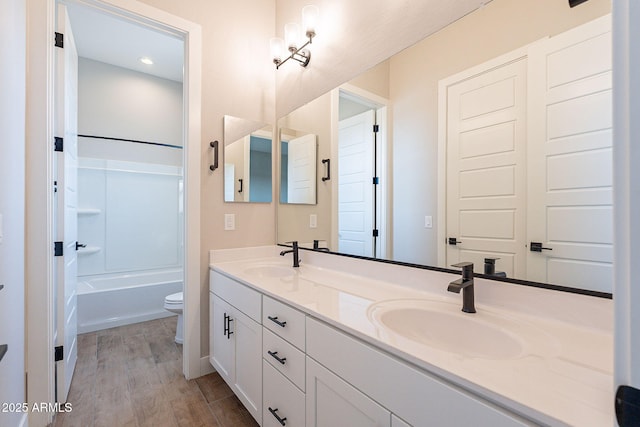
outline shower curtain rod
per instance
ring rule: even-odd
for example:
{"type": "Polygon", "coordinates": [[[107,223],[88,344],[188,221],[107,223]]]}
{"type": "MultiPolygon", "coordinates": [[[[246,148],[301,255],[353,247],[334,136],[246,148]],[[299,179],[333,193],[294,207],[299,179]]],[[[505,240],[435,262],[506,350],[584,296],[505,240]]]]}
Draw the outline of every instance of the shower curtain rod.
{"type": "Polygon", "coordinates": [[[158,146],[179,149],[183,149],[183,147],[181,146],[169,144],[153,142],[144,141],[120,138],[89,135],[78,134],[77,136],[80,137],[99,139],[111,140],[125,142],[153,145],[158,146]]]}

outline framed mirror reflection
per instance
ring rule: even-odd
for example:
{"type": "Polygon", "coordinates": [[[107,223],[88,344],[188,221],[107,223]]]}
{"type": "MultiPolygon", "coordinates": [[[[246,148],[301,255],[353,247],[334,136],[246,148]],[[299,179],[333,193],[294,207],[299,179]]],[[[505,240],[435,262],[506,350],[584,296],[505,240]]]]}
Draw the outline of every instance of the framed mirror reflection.
{"type": "Polygon", "coordinates": [[[225,115],[224,120],[224,202],[257,202],[268,203],[272,201],[272,127],[263,123],[225,115]]]}
{"type": "MultiPolygon", "coordinates": [[[[326,125],[313,131],[318,135],[318,151],[328,153],[334,170],[329,186],[319,183],[318,222],[325,225],[322,230],[309,228],[308,211],[297,211],[301,221],[280,221],[281,205],[278,214],[278,242],[296,240],[309,247],[319,238],[334,252],[444,268],[461,261],[473,261],[476,273],[491,271],[507,278],[610,294],[612,287],[611,52],[609,4],[605,1],[595,15],[566,7],[552,17],[534,12],[526,3],[493,2],[376,66],[345,85],[321,96],[279,121],[285,124],[293,117],[326,125]],[[354,134],[370,139],[362,144],[373,154],[354,148],[352,159],[346,151],[354,134]],[[367,133],[351,129],[349,120],[360,115],[367,133]],[[355,104],[369,96],[372,126],[365,105],[360,112],[355,104]],[[511,27],[509,16],[522,24],[519,28],[511,27]],[[521,21],[517,16],[530,16],[530,22],[521,21]],[[384,107],[389,112],[385,115],[377,110],[384,107]]],[[[282,218],[296,217],[291,206],[282,218]]]]}

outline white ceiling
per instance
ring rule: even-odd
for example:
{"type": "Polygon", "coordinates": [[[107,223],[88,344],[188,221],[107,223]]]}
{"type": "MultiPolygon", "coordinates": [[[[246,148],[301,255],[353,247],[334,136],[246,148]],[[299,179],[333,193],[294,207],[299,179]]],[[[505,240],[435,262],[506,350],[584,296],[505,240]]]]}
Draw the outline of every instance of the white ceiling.
{"type": "Polygon", "coordinates": [[[174,36],[106,14],[102,11],[78,4],[71,4],[67,6],[79,56],[133,70],[180,82],[183,82],[183,41],[174,36]],[[142,57],[150,57],[153,61],[154,65],[145,65],[138,60],[142,57]]]}

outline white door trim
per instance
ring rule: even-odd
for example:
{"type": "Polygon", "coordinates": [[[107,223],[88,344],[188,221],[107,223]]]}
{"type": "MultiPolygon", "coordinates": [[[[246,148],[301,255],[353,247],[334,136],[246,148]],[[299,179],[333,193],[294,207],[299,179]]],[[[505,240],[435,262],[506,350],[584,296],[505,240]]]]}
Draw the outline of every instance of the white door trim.
{"type": "Polygon", "coordinates": [[[614,377],[615,387],[626,384],[640,389],[640,286],[637,280],[640,275],[640,265],[637,261],[640,257],[640,195],[637,190],[640,179],[640,169],[636,167],[640,160],[640,122],[636,119],[640,113],[640,87],[635,80],[640,70],[640,4],[635,0],[613,0],[613,100],[614,118],[613,122],[614,218],[614,276],[613,285],[615,322],[614,351],[615,356],[614,377]]]}
{"type": "MultiPolygon", "coordinates": [[[[53,220],[53,114],[54,38],[55,0],[27,0],[28,33],[27,38],[27,59],[29,72],[27,76],[27,128],[26,153],[27,157],[26,220],[26,289],[28,399],[29,403],[53,402],[53,220]]],[[[200,262],[201,91],[201,26],[135,0],[77,0],[78,2],[129,18],[182,36],[185,41],[184,120],[185,239],[184,264],[184,292],[185,344],[183,348],[185,377],[192,378],[200,376],[200,325],[201,321],[200,298],[201,279],[200,262]]],[[[43,426],[51,422],[51,413],[31,413],[29,423],[33,426],[43,426]]]]}
{"type": "MultiPolygon", "coordinates": [[[[392,184],[390,180],[391,174],[389,173],[391,161],[389,154],[390,127],[387,108],[390,103],[388,99],[351,84],[347,83],[331,91],[331,158],[336,160],[333,167],[337,177],[337,172],[339,120],[339,105],[340,91],[377,105],[377,123],[380,127],[378,146],[383,162],[379,164],[378,175],[380,179],[379,192],[380,203],[378,223],[384,230],[379,242],[380,253],[377,257],[390,258],[392,254],[391,242],[393,241],[391,233],[392,223],[390,189],[392,184]]],[[[331,209],[331,240],[328,245],[332,248],[337,248],[338,240],[338,208],[331,209]]],[[[331,206],[337,207],[338,201],[338,179],[332,179],[332,193],[331,206]]]]}

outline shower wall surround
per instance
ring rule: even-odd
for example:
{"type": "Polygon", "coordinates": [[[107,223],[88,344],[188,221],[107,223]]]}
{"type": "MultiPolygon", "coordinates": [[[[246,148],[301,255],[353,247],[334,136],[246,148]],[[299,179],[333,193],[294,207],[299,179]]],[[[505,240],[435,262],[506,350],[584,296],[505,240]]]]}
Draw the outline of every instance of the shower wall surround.
{"type": "Polygon", "coordinates": [[[182,242],[181,220],[183,212],[182,205],[182,169],[174,166],[112,160],[80,158],[78,172],[79,188],[78,234],[80,242],[88,246],[79,249],[78,276],[182,266],[182,242]]]}

